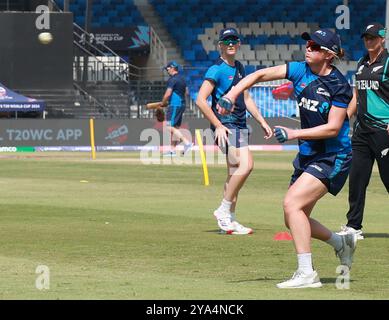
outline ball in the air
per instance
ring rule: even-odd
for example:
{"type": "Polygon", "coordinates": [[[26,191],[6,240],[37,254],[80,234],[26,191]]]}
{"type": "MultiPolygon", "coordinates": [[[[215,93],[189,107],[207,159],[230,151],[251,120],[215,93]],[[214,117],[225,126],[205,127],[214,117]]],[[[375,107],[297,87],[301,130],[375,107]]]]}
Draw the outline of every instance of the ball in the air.
{"type": "Polygon", "coordinates": [[[53,38],[52,34],[48,32],[44,32],[40,33],[38,37],[39,41],[43,44],[48,44],[52,42],[53,38]]]}

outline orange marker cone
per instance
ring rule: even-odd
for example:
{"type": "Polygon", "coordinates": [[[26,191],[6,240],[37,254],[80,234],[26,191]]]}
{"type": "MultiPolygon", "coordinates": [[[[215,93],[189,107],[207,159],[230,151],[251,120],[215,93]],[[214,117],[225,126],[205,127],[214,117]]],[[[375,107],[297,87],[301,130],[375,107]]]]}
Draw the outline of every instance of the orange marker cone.
{"type": "Polygon", "coordinates": [[[289,241],[293,240],[292,236],[287,232],[278,232],[278,234],[277,232],[273,238],[273,240],[278,241],[289,241]]]}

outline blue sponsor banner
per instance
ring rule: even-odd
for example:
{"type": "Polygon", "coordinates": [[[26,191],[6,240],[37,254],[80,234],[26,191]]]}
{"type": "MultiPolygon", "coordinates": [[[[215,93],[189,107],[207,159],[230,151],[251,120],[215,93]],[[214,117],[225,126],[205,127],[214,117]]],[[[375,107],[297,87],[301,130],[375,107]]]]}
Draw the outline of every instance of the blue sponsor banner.
{"type": "Polygon", "coordinates": [[[38,100],[26,97],[22,95],[18,94],[11,90],[6,87],[0,83],[0,112],[9,112],[38,111],[42,112],[45,106],[45,102],[38,100]]]}

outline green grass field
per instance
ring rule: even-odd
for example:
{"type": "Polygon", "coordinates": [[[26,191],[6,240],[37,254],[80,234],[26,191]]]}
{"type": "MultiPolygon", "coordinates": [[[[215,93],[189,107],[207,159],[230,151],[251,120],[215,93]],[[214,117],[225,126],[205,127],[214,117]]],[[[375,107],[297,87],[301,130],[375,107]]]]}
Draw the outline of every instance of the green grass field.
{"type": "MultiPolygon", "coordinates": [[[[241,192],[237,212],[240,222],[254,228],[255,232],[252,236],[228,236],[219,234],[212,212],[219,203],[226,170],[224,166],[216,165],[209,167],[211,186],[203,187],[201,166],[143,165],[137,161],[138,154],[122,153],[99,154],[96,161],[89,160],[89,153],[1,154],[0,293],[0,299],[328,299],[389,299],[389,225],[388,196],[375,170],[368,191],[364,229],[367,237],[357,244],[349,291],[335,288],[337,260],[330,246],[313,240],[314,264],[324,285],[321,289],[279,290],[275,284],[291,276],[297,266],[292,241],[273,241],[274,233],[286,230],[283,224],[282,201],[292,170],[291,162],[295,153],[275,152],[255,153],[255,169],[241,192]],[[38,276],[35,272],[38,265],[47,265],[50,270],[50,289],[38,290],[34,284],[38,276]]],[[[345,221],[348,188],[346,186],[338,197],[327,196],[320,201],[312,216],[336,231],[345,221]]]]}

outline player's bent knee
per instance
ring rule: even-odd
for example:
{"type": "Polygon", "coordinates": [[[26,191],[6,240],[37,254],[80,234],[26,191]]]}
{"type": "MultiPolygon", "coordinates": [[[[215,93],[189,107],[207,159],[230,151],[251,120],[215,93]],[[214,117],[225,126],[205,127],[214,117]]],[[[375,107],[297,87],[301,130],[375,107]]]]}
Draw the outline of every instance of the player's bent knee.
{"type": "Polygon", "coordinates": [[[250,175],[250,174],[252,170],[253,169],[251,169],[246,166],[239,166],[234,173],[235,177],[237,175],[243,176],[247,176],[250,175]]]}
{"type": "Polygon", "coordinates": [[[239,164],[239,171],[240,171],[242,175],[249,175],[253,170],[253,163],[251,162],[242,162],[242,160],[239,164]]]}
{"type": "Polygon", "coordinates": [[[290,215],[292,212],[296,211],[297,207],[295,202],[292,197],[290,197],[286,196],[283,202],[283,208],[285,216],[285,217],[290,215]]]}
{"type": "Polygon", "coordinates": [[[249,175],[250,175],[253,170],[253,167],[251,166],[246,169],[246,174],[249,175]]]}

